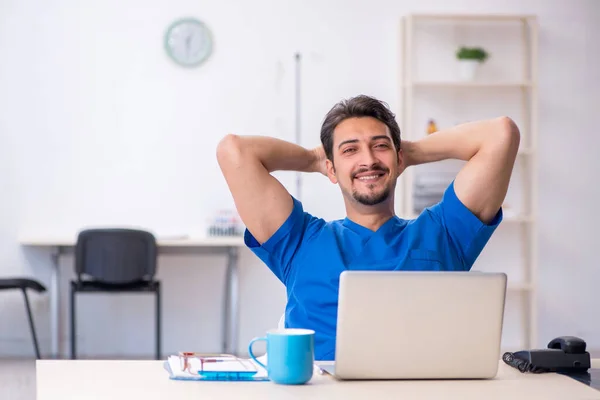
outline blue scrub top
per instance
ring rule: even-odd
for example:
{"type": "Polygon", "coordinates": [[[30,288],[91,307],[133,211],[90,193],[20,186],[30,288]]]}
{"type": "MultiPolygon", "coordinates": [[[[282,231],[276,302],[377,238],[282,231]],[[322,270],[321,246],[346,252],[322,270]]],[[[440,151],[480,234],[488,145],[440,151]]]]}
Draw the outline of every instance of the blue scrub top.
{"type": "Polygon", "coordinates": [[[452,181],[439,203],[426,209],[415,220],[405,220],[395,216],[383,224],[376,232],[350,221],[348,218],[327,222],[304,211],[301,203],[295,197],[293,211],[281,227],[262,245],[246,229],[244,237],[245,243],[268,267],[286,287],[287,299],[285,314],[285,327],[311,329],[315,331],[315,360],[334,360],[337,316],[339,277],[344,270],[413,271],[469,271],[502,219],[502,208],[488,225],[483,223],[456,197],[452,181]]]}

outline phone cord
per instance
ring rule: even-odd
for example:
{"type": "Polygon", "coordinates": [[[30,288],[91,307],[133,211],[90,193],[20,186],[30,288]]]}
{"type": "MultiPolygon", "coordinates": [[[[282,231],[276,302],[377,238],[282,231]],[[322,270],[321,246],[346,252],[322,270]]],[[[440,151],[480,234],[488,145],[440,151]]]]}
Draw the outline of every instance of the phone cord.
{"type": "Polygon", "coordinates": [[[545,368],[537,367],[533,365],[528,361],[515,357],[513,353],[508,352],[504,353],[502,358],[505,363],[517,369],[523,373],[527,372],[534,373],[542,373],[549,372],[549,370],[545,368]]]}

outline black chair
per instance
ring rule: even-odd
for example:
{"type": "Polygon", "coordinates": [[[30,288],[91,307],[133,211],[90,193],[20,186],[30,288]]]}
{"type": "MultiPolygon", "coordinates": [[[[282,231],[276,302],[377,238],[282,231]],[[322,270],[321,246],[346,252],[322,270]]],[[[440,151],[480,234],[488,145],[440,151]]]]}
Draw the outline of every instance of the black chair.
{"type": "Polygon", "coordinates": [[[24,296],[25,303],[31,332],[37,359],[41,359],[37,337],[32,316],[30,304],[27,294],[27,289],[33,290],[39,293],[45,292],[46,288],[42,284],[35,280],[24,278],[2,278],[0,281],[0,290],[12,290],[17,289],[21,290],[24,296]]]}
{"type": "Polygon", "coordinates": [[[155,237],[150,233],[142,230],[128,229],[87,229],[79,233],[75,249],[75,271],[78,279],[71,281],[71,302],[70,306],[71,322],[71,359],[76,359],[76,296],[78,292],[84,293],[103,292],[113,293],[132,292],[151,292],[155,294],[156,300],[155,318],[156,360],[161,358],[161,315],[160,282],[155,280],[155,276],[157,268],[157,246],[155,237]]]}

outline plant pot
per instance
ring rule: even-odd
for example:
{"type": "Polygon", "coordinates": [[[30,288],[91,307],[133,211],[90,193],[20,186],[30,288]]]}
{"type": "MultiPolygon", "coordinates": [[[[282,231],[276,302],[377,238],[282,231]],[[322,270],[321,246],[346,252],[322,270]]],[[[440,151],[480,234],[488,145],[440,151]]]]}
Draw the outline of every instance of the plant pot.
{"type": "Polygon", "coordinates": [[[459,76],[462,81],[472,81],[475,79],[476,75],[480,62],[477,60],[459,60],[458,65],[459,63],[459,76]]]}

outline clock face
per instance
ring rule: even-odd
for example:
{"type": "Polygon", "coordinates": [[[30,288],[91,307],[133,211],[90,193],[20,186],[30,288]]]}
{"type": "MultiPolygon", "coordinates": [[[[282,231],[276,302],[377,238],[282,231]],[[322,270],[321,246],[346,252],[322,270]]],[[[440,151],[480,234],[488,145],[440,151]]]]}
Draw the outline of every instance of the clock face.
{"type": "Polygon", "coordinates": [[[165,37],[165,47],[167,52],[172,59],[179,64],[186,67],[197,66],[206,60],[212,52],[212,38],[209,30],[203,23],[195,19],[190,18],[177,21],[170,26],[167,31],[165,37]]]}

